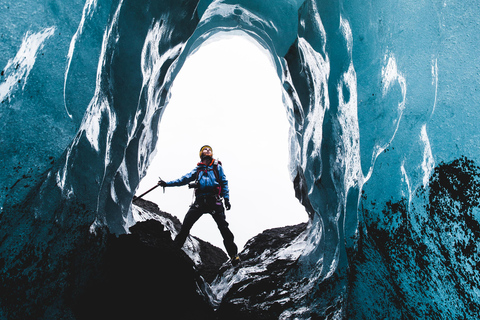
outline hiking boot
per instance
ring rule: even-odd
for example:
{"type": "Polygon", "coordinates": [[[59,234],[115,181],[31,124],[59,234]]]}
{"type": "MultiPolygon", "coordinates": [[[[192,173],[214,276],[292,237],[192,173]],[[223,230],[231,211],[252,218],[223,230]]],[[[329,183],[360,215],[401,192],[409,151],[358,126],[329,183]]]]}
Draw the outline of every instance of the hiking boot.
{"type": "Polygon", "coordinates": [[[240,255],[236,255],[232,257],[231,260],[231,264],[234,266],[238,265],[241,261],[240,257],[238,256],[240,255]]]}

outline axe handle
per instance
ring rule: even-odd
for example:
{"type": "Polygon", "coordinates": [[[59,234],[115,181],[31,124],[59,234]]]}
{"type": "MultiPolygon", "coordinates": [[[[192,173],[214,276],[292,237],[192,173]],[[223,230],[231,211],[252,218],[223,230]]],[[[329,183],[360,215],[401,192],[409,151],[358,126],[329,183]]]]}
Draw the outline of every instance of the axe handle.
{"type": "Polygon", "coordinates": [[[134,197],[133,200],[134,201],[140,198],[141,198],[153,190],[160,186],[161,185],[156,184],[158,185],[156,185],[139,196],[138,197],[134,197]]]}

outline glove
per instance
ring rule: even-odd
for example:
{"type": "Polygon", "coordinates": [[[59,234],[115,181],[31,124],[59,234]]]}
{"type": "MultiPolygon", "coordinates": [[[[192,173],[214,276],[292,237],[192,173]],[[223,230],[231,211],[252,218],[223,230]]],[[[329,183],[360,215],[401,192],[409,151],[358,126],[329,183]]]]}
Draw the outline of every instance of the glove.
{"type": "Polygon", "coordinates": [[[162,187],[166,187],[167,185],[167,183],[161,179],[158,181],[158,185],[160,185],[162,187]]]}
{"type": "Polygon", "coordinates": [[[230,210],[231,208],[231,206],[230,202],[228,198],[226,198],[224,199],[225,203],[225,206],[226,210],[230,210]]]}

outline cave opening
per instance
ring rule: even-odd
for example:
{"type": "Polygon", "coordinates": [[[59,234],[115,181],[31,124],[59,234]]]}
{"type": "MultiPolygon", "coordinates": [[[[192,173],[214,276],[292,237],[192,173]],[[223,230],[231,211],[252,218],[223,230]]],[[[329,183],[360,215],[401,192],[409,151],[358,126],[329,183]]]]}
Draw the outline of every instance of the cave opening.
{"type": "MultiPolygon", "coordinates": [[[[173,82],[170,99],[161,120],[159,128],[159,140],[147,173],[140,183],[137,195],[154,186],[160,177],[167,181],[176,179],[191,171],[199,160],[198,153],[201,146],[207,143],[213,147],[214,156],[222,162],[229,184],[232,209],[226,212],[228,221],[240,251],[250,238],[267,229],[297,224],[309,220],[306,211],[296,198],[289,170],[289,127],[283,102],[281,84],[270,52],[242,30],[216,33],[201,44],[187,59],[173,82]]],[[[159,189],[146,195],[144,199],[157,203],[160,209],[176,216],[182,221],[193,199],[193,191],[184,186],[167,188],[164,193],[159,189]]],[[[223,249],[222,239],[213,219],[203,216],[192,228],[190,233],[223,249]]]]}

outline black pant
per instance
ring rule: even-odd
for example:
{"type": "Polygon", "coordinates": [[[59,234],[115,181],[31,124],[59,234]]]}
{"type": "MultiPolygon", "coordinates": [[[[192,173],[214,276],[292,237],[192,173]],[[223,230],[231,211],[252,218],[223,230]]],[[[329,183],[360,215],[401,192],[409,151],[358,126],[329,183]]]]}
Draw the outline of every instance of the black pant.
{"type": "Polygon", "coordinates": [[[234,242],[234,237],[228,226],[225,215],[223,204],[213,196],[211,197],[197,197],[193,205],[191,206],[184,219],[180,233],[175,238],[174,242],[178,247],[182,247],[191,229],[196,221],[205,213],[210,213],[217,225],[223,238],[223,242],[229,256],[232,257],[236,255],[238,250],[234,242]]]}

